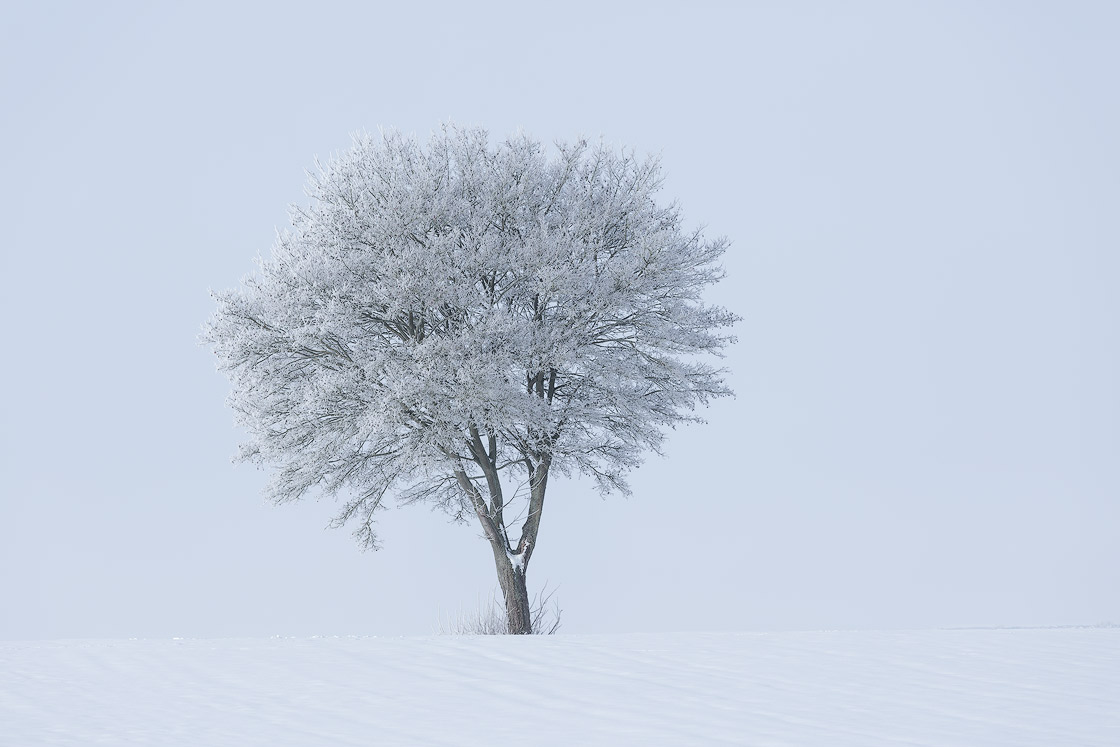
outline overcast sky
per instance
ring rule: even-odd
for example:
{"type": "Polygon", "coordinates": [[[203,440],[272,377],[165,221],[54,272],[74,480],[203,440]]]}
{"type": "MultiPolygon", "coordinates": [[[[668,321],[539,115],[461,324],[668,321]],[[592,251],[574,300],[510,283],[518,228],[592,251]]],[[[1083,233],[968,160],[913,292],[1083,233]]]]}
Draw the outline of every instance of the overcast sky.
{"type": "Polygon", "coordinates": [[[1120,5],[1113,3],[694,3],[331,4],[190,2],[167,8],[147,3],[8,3],[0,13],[0,130],[4,143],[0,409],[0,638],[358,634],[429,634],[450,610],[473,607],[496,588],[491,551],[478,530],[416,507],[381,515],[382,552],[362,554],[347,531],[325,530],[332,504],[267,505],[261,497],[265,474],[230,461],[239,438],[223,400],[229,387],[195,337],[214,306],[207,289],[235,287],[302,197],[306,170],[348,145],[351,133],[389,125],[424,136],[445,120],[488,126],[496,139],[521,128],[546,141],[585,135],[663,155],[666,199],[679,199],[689,223],[731,238],[726,280],[711,297],[744,317],[728,363],[737,398],[714,405],[707,425],[682,427],[633,477],[634,497],[600,500],[587,484],[553,482],[528,583],[557,587],[566,632],[1083,624],[1120,620],[1120,5]]]}

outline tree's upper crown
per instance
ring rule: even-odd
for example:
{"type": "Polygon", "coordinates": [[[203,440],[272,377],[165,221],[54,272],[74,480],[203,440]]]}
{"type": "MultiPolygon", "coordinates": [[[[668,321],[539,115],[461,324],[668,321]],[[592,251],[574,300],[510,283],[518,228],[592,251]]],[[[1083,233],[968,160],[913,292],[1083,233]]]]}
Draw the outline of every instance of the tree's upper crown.
{"type": "Polygon", "coordinates": [[[353,149],[331,160],[310,179],[310,206],[292,208],[292,227],[278,238],[271,257],[237,290],[218,295],[219,308],[203,333],[233,381],[232,403],[252,436],[245,453],[283,467],[274,486],[277,497],[295,497],[314,484],[374,493],[440,479],[464,451],[464,436],[472,426],[497,438],[502,461],[535,460],[547,453],[557,467],[593,475],[604,490],[625,486],[623,475],[646,448],[658,449],[665,426],[691,418],[694,406],[730,393],[714,367],[695,359],[695,353],[718,354],[732,338],[722,331],[735,322],[734,314],[702,303],[701,292],[723,276],[718,261],[727,243],[683,230],[678,208],[655,201],[660,182],[658,162],[580,142],[560,146],[550,159],[539,142],[520,134],[491,147],[485,131],[448,126],[424,144],[394,132],[356,138],[353,149]]]}

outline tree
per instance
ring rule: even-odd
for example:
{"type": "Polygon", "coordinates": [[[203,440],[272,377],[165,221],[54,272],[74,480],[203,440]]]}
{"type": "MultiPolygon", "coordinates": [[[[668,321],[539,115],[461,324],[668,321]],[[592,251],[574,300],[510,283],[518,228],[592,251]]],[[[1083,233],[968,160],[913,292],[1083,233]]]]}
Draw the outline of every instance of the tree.
{"type": "Polygon", "coordinates": [[[658,205],[659,162],[587,143],[559,144],[551,158],[539,142],[519,134],[491,148],[486,131],[446,125],[424,145],[398,133],[356,137],[353,147],[310,175],[310,206],[291,208],[291,228],[279,235],[269,258],[235,290],[215,294],[218,308],[202,331],[233,387],[229,402],[249,436],[240,457],[277,468],[266,492],[275,502],[293,501],[316,489],[344,499],[333,525],[356,524],[356,536],[366,547],[377,548],[373,518],[391,496],[397,503],[434,502],[459,520],[478,520],[493,552],[511,634],[531,629],[526,572],[536,546],[550,473],[588,475],[601,493],[629,492],[625,477],[648,450],[660,453],[666,427],[698,419],[694,408],[730,394],[718,369],[697,354],[718,354],[734,338],[722,331],[737,320],[730,311],[703,303],[701,293],[724,275],[718,263],[727,242],[684,229],[677,205],[658,205]]]}

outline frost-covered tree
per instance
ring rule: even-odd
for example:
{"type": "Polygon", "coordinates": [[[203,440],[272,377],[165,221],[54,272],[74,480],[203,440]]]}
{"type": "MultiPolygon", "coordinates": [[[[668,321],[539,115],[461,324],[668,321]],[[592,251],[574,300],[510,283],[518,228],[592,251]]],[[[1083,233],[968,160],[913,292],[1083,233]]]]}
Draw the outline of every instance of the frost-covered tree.
{"type": "Polygon", "coordinates": [[[375,548],[374,515],[388,503],[433,502],[460,520],[478,520],[492,549],[511,634],[531,632],[526,570],[535,550],[550,473],[590,476],[601,492],[628,491],[625,476],[648,451],[660,452],[667,427],[698,419],[694,408],[731,393],[705,354],[720,355],[735,315],[703,302],[700,294],[723,276],[719,261],[727,243],[685,230],[676,204],[658,204],[659,161],[580,142],[558,145],[551,156],[539,142],[520,134],[492,147],[484,130],[446,126],[425,144],[395,132],[355,138],[354,146],[310,177],[310,206],[291,208],[291,226],[239,289],[215,294],[218,308],[202,332],[233,384],[229,402],[249,435],[240,456],[276,468],[267,492],[272,500],[286,503],[316,490],[344,499],[334,525],[354,524],[360,542],[375,548]]]}

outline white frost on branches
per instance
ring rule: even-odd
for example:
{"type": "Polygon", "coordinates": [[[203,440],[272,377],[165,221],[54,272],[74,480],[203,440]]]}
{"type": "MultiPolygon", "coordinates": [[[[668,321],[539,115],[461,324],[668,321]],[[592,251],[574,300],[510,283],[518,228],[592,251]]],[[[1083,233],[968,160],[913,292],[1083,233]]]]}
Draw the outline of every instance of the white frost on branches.
{"type": "MultiPolygon", "coordinates": [[[[602,491],[627,490],[625,476],[647,450],[659,451],[666,427],[696,419],[695,407],[730,393],[718,369],[696,354],[720,355],[736,316],[701,300],[703,290],[723,277],[718,263],[727,243],[684,230],[678,207],[658,204],[659,162],[580,142],[559,145],[550,159],[540,143],[520,134],[492,147],[484,130],[446,126],[425,145],[396,132],[357,137],[351,150],[331,160],[310,178],[310,206],[291,208],[292,228],[279,236],[272,253],[238,289],[214,294],[219,307],[202,332],[232,383],[230,403],[250,435],[241,456],[277,468],[268,491],[274,501],[295,500],[314,488],[347,497],[336,524],[357,520],[359,539],[373,546],[372,516],[388,494],[404,501],[434,501],[457,516],[476,513],[488,475],[513,470],[529,481],[551,468],[591,476],[602,491]]],[[[492,515],[504,506],[483,506],[492,515]]]]}

